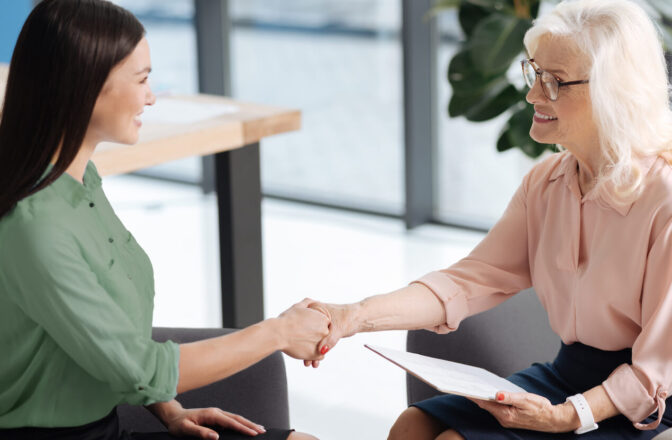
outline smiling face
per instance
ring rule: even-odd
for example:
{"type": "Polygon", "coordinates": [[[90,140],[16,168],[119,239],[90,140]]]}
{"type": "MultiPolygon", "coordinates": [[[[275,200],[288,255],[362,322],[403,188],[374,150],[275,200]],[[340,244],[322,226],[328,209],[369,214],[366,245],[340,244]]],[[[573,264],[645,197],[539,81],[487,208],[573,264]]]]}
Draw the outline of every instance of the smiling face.
{"type": "MultiPolygon", "coordinates": [[[[559,144],[573,152],[584,152],[599,146],[597,130],[593,117],[589,88],[590,84],[571,85],[559,88],[557,101],[551,101],[545,96],[539,78],[529,91],[525,100],[534,105],[535,114],[530,132],[532,138],[540,143],[559,144]]],[[[540,68],[553,74],[559,81],[563,82],[588,79],[588,68],[589,64],[585,55],[581,54],[576,45],[570,38],[545,36],[541,38],[534,54],[530,54],[540,68]]]]}
{"type": "Polygon", "coordinates": [[[146,105],[153,105],[156,99],[148,84],[148,77],[151,67],[149,45],[144,37],[129,55],[112,69],[97,99],[86,134],[85,142],[95,145],[100,142],[106,141],[127,144],[133,144],[138,140],[141,123],[140,116],[146,105]]]}

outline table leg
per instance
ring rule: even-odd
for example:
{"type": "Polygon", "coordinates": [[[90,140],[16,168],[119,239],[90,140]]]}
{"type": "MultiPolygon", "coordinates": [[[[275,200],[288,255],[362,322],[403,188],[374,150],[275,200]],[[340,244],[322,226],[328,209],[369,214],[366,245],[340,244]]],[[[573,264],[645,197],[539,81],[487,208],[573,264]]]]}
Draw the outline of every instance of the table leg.
{"type": "Polygon", "coordinates": [[[241,148],[216,154],[215,159],[216,188],[218,196],[221,281],[222,326],[229,328],[242,328],[264,319],[263,296],[263,273],[261,239],[261,191],[259,143],[253,143],[241,148]]]}

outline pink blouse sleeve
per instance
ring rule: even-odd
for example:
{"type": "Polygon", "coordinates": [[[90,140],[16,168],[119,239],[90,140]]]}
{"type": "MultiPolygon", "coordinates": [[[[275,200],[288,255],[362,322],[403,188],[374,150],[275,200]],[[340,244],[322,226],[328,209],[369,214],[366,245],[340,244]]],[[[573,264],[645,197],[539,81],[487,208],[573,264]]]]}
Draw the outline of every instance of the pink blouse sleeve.
{"type": "Polygon", "coordinates": [[[648,255],[641,299],[642,329],[632,347],[632,364],[623,364],[616,368],[603,383],[604,388],[617,409],[632,421],[635,427],[643,430],[656,428],[659,424],[666,407],[665,402],[672,384],[672,272],[671,268],[672,258],[672,220],[670,220],[656,238],[648,255]],[[657,410],[657,420],[648,424],[639,423],[657,410]]]}
{"type": "Polygon", "coordinates": [[[507,299],[513,294],[531,286],[528,253],[526,206],[527,189],[529,184],[530,174],[528,174],[514,195],[503,215],[487,235],[468,256],[446,269],[430,273],[415,281],[428,287],[443,303],[446,313],[446,323],[429,330],[439,333],[446,333],[456,330],[462,319],[494,307],[507,299]]]}

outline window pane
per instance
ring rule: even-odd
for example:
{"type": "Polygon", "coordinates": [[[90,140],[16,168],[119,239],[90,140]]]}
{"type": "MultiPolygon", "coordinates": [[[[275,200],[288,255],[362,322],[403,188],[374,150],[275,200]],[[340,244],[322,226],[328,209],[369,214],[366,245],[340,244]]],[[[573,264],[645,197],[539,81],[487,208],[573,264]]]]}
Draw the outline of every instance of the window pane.
{"type": "Polygon", "coordinates": [[[436,184],[437,188],[437,198],[435,206],[435,215],[438,219],[449,222],[460,222],[482,227],[490,227],[500,217],[525,174],[531,169],[535,161],[527,157],[517,148],[501,153],[496,150],[496,143],[501,129],[509,116],[505,114],[486,122],[472,123],[462,117],[450,118],[447,111],[448,105],[452,92],[447,77],[448,64],[458,49],[458,42],[462,37],[455,10],[440,12],[437,26],[441,36],[437,58],[439,140],[436,184]]]}
{"type": "Polygon", "coordinates": [[[302,113],[302,127],[300,131],[266,139],[262,143],[262,184],[267,193],[401,214],[403,201],[402,96],[402,67],[400,33],[400,6],[398,1],[320,0],[234,0],[230,3],[233,26],[231,38],[233,94],[238,99],[300,109],[302,113]]]}

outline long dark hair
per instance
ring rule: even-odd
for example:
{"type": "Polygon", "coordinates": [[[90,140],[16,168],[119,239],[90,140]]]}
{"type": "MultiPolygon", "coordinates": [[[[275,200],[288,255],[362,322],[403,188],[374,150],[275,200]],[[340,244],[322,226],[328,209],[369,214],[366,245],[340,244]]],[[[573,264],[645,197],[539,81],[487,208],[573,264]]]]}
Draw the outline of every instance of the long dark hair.
{"type": "Polygon", "coordinates": [[[132,52],[146,32],[142,25],[130,12],[105,0],[43,0],[32,11],[21,30],[11,60],[0,124],[0,219],[9,212],[17,202],[47,186],[64,173],[76,156],[83,142],[96,100],[112,68],[132,52]],[[56,151],[59,157],[49,174],[41,179],[56,151]]]}

